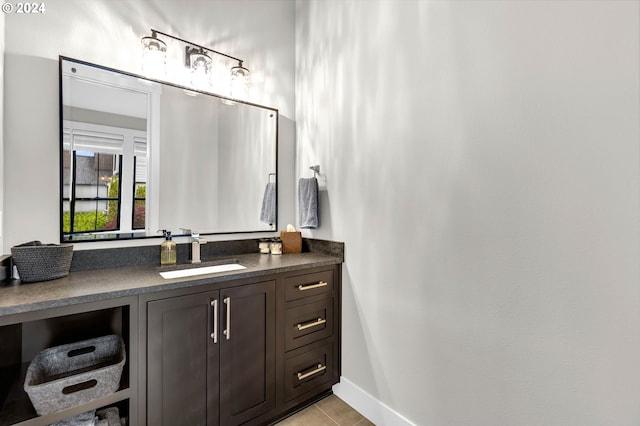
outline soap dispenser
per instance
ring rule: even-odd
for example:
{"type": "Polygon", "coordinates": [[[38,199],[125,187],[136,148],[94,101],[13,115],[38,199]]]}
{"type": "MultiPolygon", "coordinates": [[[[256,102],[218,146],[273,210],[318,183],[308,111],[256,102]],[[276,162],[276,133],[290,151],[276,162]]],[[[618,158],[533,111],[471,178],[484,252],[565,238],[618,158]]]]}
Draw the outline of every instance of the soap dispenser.
{"type": "Polygon", "coordinates": [[[161,245],[161,265],[171,265],[176,264],[177,254],[177,250],[176,243],[172,239],[171,231],[162,230],[163,233],[166,239],[161,245]]]}

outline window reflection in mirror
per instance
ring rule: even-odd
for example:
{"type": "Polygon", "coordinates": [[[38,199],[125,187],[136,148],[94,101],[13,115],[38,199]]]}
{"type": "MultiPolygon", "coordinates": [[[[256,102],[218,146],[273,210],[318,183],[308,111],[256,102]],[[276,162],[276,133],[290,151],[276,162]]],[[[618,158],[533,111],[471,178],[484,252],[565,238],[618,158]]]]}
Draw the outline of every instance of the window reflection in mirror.
{"type": "MultiPolygon", "coordinates": [[[[146,172],[146,140],[144,131],[71,120],[64,120],[63,168],[63,232],[69,234],[80,234],[89,232],[112,231],[132,232],[137,229],[145,229],[145,197],[147,177],[146,172]],[[134,191],[130,193],[131,200],[123,200],[124,188],[133,187],[134,191]]],[[[75,114],[69,113],[70,119],[75,114]]]]}
{"type": "Polygon", "coordinates": [[[201,233],[269,232],[277,229],[277,214],[269,221],[264,220],[265,185],[273,185],[276,167],[278,113],[275,109],[227,99],[173,85],[148,80],[124,72],[60,57],[62,146],[61,165],[61,241],[84,241],[156,237],[158,229],[170,229],[177,235],[180,228],[189,228],[201,233]]]}

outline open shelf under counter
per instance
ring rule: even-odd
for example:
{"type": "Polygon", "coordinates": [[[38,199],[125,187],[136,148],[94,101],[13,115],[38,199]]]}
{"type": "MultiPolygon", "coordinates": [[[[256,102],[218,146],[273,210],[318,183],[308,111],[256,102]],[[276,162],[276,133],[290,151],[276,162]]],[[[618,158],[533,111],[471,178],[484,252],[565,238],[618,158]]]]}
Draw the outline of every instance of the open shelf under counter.
{"type": "Polygon", "coordinates": [[[138,332],[137,325],[138,309],[137,298],[129,297],[43,310],[12,316],[11,321],[5,321],[0,327],[0,419],[0,426],[16,425],[25,426],[44,426],[90,411],[112,406],[118,406],[120,411],[129,419],[129,424],[136,424],[137,396],[137,384],[138,332]],[[24,388],[26,372],[29,365],[40,351],[48,348],[111,334],[119,335],[125,341],[126,359],[123,369],[118,390],[111,394],[52,413],[41,416],[37,414],[29,397],[24,388]]]}

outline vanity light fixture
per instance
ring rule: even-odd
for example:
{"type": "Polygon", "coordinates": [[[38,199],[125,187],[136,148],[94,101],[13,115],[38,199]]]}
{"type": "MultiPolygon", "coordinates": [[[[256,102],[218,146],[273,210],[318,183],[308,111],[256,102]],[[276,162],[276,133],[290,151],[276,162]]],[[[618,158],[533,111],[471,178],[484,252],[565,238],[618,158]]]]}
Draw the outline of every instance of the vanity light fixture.
{"type": "Polygon", "coordinates": [[[237,62],[236,66],[231,67],[230,72],[230,80],[229,95],[233,98],[247,98],[250,82],[250,71],[243,66],[243,60],[212,49],[157,30],[151,29],[152,37],[142,37],[143,51],[143,72],[153,77],[159,75],[154,71],[152,63],[159,60],[149,53],[162,52],[162,64],[164,69],[166,58],[166,44],[157,38],[157,33],[185,44],[185,58],[184,63],[191,71],[191,83],[198,88],[207,90],[206,89],[210,88],[213,62],[211,54],[215,54],[230,59],[237,62]]]}

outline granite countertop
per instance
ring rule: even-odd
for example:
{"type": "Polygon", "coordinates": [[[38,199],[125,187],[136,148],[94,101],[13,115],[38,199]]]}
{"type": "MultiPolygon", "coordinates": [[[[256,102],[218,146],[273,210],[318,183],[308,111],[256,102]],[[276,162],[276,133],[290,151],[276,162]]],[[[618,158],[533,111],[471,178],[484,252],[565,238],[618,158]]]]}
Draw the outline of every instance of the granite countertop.
{"type": "MultiPolygon", "coordinates": [[[[159,291],[176,289],[285,272],[291,272],[307,268],[332,265],[342,263],[342,258],[330,255],[311,252],[305,252],[297,254],[286,254],[278,256],[255,253],[216,257],[213,261],[234,259],[247,268],[239,270],[181,278],[163,279],[158,273],[168,268],[151,265],[143,265],[92,270],[72,271],[67,277],[50,281],[20,284],[19,281],[10,281],[0,288],[0,316],[30,312],[52,308],[154,292],[159,291]]],[[[198,266],[207,266],[207,261],[198,266]]]]}

